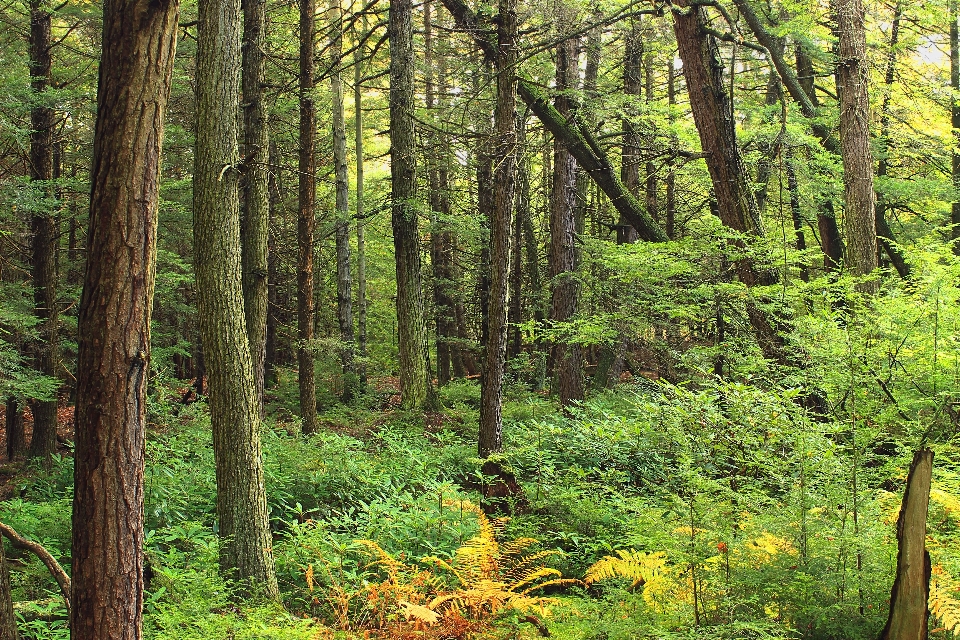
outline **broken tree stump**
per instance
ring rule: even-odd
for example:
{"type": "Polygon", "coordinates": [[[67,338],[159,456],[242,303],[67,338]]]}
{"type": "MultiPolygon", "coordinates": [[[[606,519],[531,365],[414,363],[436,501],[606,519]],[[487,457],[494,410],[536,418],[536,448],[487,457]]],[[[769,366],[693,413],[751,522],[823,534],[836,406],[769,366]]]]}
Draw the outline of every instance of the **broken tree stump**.
{"type": "Polygon", "coordinates": [[[916,451],[911,464],[897,525],[898,550],[896,575],[891,594],[889,617],[879,640],[926,640],[928,625],[928,603],[931,568],[929,555],[925,547],[926,523],[932,476],[933,452],[927,448],[916,451]]]}

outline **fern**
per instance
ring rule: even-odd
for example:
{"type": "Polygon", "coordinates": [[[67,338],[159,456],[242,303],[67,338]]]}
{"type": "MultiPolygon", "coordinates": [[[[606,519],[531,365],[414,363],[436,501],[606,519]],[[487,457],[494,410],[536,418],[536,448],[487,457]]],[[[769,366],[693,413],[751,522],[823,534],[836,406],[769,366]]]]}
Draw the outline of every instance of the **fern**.
{"type": "Polygon", "coordinates": [[[584,576],[584,582],[588,585],[607,579],[618,577],[632,580],[631,588],[636,588],[661,576],[666,566],[666,556],[661,552],[645,553],[634,550],[617,550],[617,556],[606,556],[589,568],[584,576]]]}
{"type": "Polygon", "coordinates": [[[930,611],[936,619],[940,622],[942,630],[950,631],[955,634],[960,633],[960,601],[954,595],[957,585],[953,584],[941,566],[933,568],[928,602],[930,611]]]}

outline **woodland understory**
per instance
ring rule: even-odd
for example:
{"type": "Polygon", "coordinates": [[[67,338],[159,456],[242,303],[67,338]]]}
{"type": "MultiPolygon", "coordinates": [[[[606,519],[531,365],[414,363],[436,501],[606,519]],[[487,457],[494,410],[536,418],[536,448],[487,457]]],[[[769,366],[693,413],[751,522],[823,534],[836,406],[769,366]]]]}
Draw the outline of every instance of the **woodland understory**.
{"type": "Polygon", "coordinates": [[[893,0],[723,0],[522,2],[246,0],[10,0],[0,5],[0,632],[0,640],[370,639],[887,639],[955,638],[960,635],[960,35],[956,0],[910,3],[893,0]],[[911,598],[925,631],[896,632],[900,602],[911,598]],[[929,576],[903,558],[929,553],[929,576]],[[908,513],[920,513],[919,534],[908,542],[908,513]]]}

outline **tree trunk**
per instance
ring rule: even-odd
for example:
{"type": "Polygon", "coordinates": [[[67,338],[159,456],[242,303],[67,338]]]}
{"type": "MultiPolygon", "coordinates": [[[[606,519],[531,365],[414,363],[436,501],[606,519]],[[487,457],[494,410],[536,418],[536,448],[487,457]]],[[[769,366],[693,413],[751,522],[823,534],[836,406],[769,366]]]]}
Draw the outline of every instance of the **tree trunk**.
{"type": "Polygon", "coordinates": [[[350,233],[350,214],[348,198],[348,175],[342,80],[341,76],[343,37],[342,7],[339,0],[332,0],[331,7],[334,22],[331,49],[333,64],[331,79],[333,137],[333,148],[335,176],[336,219],[335,228],[337,283],[337,313],[341,343],[341,359],[344,382],[342,396],[343,402],[349,402],[360,392],[359,383],[356,373],[353,317],[350,233]]]}
{"type": "Polygon", "coordinates": [[[278,596],[266,502],[260,438],[260,417],[244,320],[241,272],[238,182],[237,112],[240,63],[240,0],[206,0],[199,4],[197,70],[197,113],[194,182],[194,240],[198,315],[209,382],[210,409],[217,482],[217,513],[221,540],[220,565],[225,576],[241,581],[241,592],[274,598],[278,596]]]}
{"type": "Polygon", "coordinates": [[[902,505],[897,523],[898,552],[896,577],[892,588],[888,620],[881,635],[881,640],[926,640],[928,629],[928,603],[931,568],[930,558],[925,546],[927,514],[931,487],[932,468],[934,455],[930,449],[921,449],[915,453],[908,476],[902,505]]]}
{"type": "Polygon", "coordinates": [[[497,98],[495,114],[493,192],[493,200],[490,218],[488,309],[483,371],[481,382],[481,399],[479,429],[479,456],[484,459],[502,449],[502,413],[503,385],[507,340],[507,306],[510,270],[511,238],[511,224],[514,200],[517,138],[516,131],[516,92],[515,69],[517,58],[517,23],[516,0],[500,0],[499,9],[497,60],[497,98]]]}
{"type": "MultiPolygon", "coordinates": [[[[794,160],[791,154],[788,152],[785,160],[791,215],[795,236],[796,249],[801,252],[806,251],[806,243],[800,201],[799,187],[794,166],[794,160]]],[[[809,282],[809,269],[804,258],[800,268],[800,280],[804,282],[809,282]]]]}
{"type": "Polygon", "coordinates": [[[121,2],[106,0],[103,10],[103,48],[100,66],[85,279],[78,315],[77,399],[76,403],[72,553],[71,637],[77,640],[142,638],[143,578],[143,489],[147,375],[150,352],[150,322],[154,291],[160,159],[164,127],[164,113],[171,86],[179,16],[178,0],[137,0],[121,2]]]}
{"type": "MultiPolygon", "coordinates": [[[[873,162],[870,147],[868,77],[863,6],[861,0],[836,0],[836,15],[839,40],[839,57],[837,65],[838,87],[840,94],[840,135],[844,174],[844,229],[846,241],[846,267],[856,278],[870,275],[877,268],[877,241],[873,179],[873,162]]],[[[878,288],[878,282],[860,283],[858,288],[867,293],[875,292],[878,288]]]]}
{"type": "Polygon", "coordinates": [[[17,398],[13,396],[7,398],[5,405],[5,416],[6,450],[8,460],[12,461],[23,456],[26,451],[23,411],[17,398]]]}
{"type": "Polygon", "coordinates": [[[266,346],[266,329],[268,310],[268,240],[270,212],[269,175],[270,148],[267,104],[261,88],[265,80],[266,12],[266,0],[241,0],[244,19],[242,57],[242,98],[244,138],[241,154],[245,168],[242,181],[242,220],[241,227],[243,288],[246,329],[252,359],[254,381],[258,403],[262,415],[265,378],[266,346]]]}
{"type": "Polygon", "coordinates": [[[427,364],[425,315],[422,296],[420,246],[416,204],[417,188],[415,146],[415,113],[413,32],[412,25],[412,0],[390,0],[388,35],[390,46],[390,118],[392,206],[392,221],[396,262],[400,381],[402,404],[407,409],[419,409],[433,404],[433,394],[427,364]]]}
{"type": "Polygon", "coordinates": [[[364,162],[363,139],[362,90],[362,48],[358,46],[355,50],[354,57],[354,105],[356,176],[355,194],[357,250],[357,305],[358,309],[357,336],[357,352],[361,360],[358,370],[358,380],[362,389],[366,384],[366,367],[364,360],[367,355],[367,311],[365,233],[364,210],[364,162]]]}
{"type": "MultiPolygon", "coordinates": [[[[658,193],[658,181],[655,164],[651,161],[647,161],[645,168],[646,177],[645,184],[646,207],[648,213],[655,221],[660,222],[660,217],[658,193]]],[[[649,104],[654,101],[653,54],[648,51],[644,57],[643,67],[644,71],[644,101],[649,104]]]]}
{"type": "MultiPolygon", "coordinates": [[[[280,198],[277,170],[269,171],[268,186],[269,195],[268,202],[268,232],[267,243],[268,247],[267,258],[267,312],[265,332],[264,357],[264,386],[273,385],[276,381],[276,368],[278,356],[277,339],[277,331],[279,306],[278,289],[278,267],[279,260],[277,254],[275,234],[268,233],[274,220],[280,198]]],[[[269,158],[270,166],[275,168],[277,152],[275,142],[270,142],[269,158]]]]}
{"type": "MultiPolygon", "coordinates": [[[[59,359],[57,290],[57,259],[59,236],[57,219],[49,202],[43,202],[32,215],[31,224],[32,238],[31,255],[35,310],[38,324],[39,339],[35,345],[35,366],[44,375],[56,378],[59,359]]],[[[48,106],[52,99],[46,95],[51,75],[51,15],[43,0],[30,0],[30,67],[31,89],[37,104],[31,109],[30,158],[30,179],[39,183],[38,190],[44,194],[43,200],[53,199],[54,190],[51,184],[54,168],[53,148],[54,110],[48,106]]],[[[33,433],[29,453],[31,457],[48,457],[56,451],[57,421],[57,399],[46,401],[34,401],[30,403],[34,419],[33,433]]]]}
{"type": "MultiPolygon", "coordinates": [[[[670,239],[676,239],[676,180],[675,163],[671,159],[666,179],[665,198],[665,231],[670,239]]],[[[670,123],[674,121],[673,108],[676,104],[676,70],[672,58],[668,64],[668,103],[670,107],[670,123]]]]}
{"type": "MultiPolygon", "coordinates": [[[[641,74],[644,50],[641,30],[639,21],[634,21],[626,35],[623,77],[623,93],[627,96],[640,96],[642,88],[641,74]]],[[[621,173],[621,178],[626,189],[635,197],[639,197],[640,183],[639,167],[641,148],[640,137],[629,117],[622,119],[623,135],[621,173]]],[[[617,227],[617,244],[635,243],[638,238],[637,231],[625,218],[621,212],[617,227]]]]}
{"type": "Polygon", "coordinates": [[[0,640],[18,640],[18,633],[16,623],[16,619],[13,608],[9,568],[5,558],[3,537],[0,535],[0,640]]]}
{"type": "Polygon", "coordinates": [[[298,323],[298,342],[297,349],[299,396],[303,433],[312,434],[317,430],[314,360],[311,342],[314,337],[314,250],[316,191],[316,109],[314,97],[316,0],[300,0],[300,60],[299,95],[300,111],[299,134],[300,145],[298,166],[299,206],[297,231],[298,245],[297,309],[298,323]]]}
{"type": "Polygon", "coordinates": [[[951,172],[952,182],[955,192],[954,201],[951,207],[951,236],[954,254],[960,256],[960,102],[957,98],[960,93],[960,29],[958,29],[958,15],[957,0],[950,0],[949,5],[950,29],[949,36],[950,40],[951,82],[951,87],[953,98],[951,102],[951,124],[954,141],[952,156],[952,168],[951,172]]]}
{"type": "MultiPolygon", "coordinates": [[[[572,322],[577,312],[579,290],[575,276],[578,258],[577,254],[575,221],[577,161],[560,140],[554,141],[553,182],[550,203],[550,229],[551,245],[550,270],[552,281],[552,299],[550,319],[554,322],[572,322]]],[[[565,407],[583,398],[582,360],[579,345],[556,340],[552,348],[551,358],[561,405],[565,407]]],[[[567,92],[577,89],[578,72],[579,38],[571,37],[560,43],[557,49],[557,88],[556,109],[565,118],[572,117],[572,105],[567,92]]]]}

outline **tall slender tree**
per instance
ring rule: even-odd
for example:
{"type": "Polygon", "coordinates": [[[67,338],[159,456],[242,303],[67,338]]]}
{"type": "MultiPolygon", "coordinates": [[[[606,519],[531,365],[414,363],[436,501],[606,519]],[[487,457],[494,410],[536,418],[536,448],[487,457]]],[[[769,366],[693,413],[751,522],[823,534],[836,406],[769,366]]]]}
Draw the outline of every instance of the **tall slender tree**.
{"type": "MultiPolygon", "coordinates": [[[[31,110],[30,152],[29,156],[31,180],[37,183],[37,207],[31,218],[31,268],[34,290],[35,313],[39,322],[39,339],[35,344],[35,363],[38,370],[45,375],[56,378],[59,361],[59,316],[57,302],[57,257],[59,242],[59,230],[55,211],[55,191],[52,184],[54,176],[54,138],[55,114],[48,91],[51,80],[52,57],[51,14],[45,0],[30,0],[30,36],[29,59],[31,87],[35,102],[31,110]]],[[[46,457],[55,453],[57,441],[57,399],[30,402],[34,423],[29,455],[36,457],[46,457]]]]}
{"type": "Polygon", "coordinates": [[[952,226],[951,233],[954,254],[960,256],[960,28],[957,23],[960,18],[957,0],[949,0],[949,10],[950,68],[951,88],[952,92],[951,103],[951,124],[954,141],[952,156],[951,176],[955,193],[951,209],[951,220],[952,226]]]}
{"type": "Polygon", "coordinates": [[[245,324],[243,304],[238,180],[241,167],[237,142],[240,75],[240,0],[202,0],[199,5],[198,27],[196,133],[194,180],[194,242],[197,303],[206,369],[209,376],[209,394],[217,486],[217,514],[221,539],[220,566],[225,575],[240,581],[242,591],[274,598],[278,595],[266,501],[261,450],[260,415],[245,324]]]}
{"type": "Polygon", "coordinates": [[[299,206],[297,224],[298,263],[297,270],[297,350],[299,397],[303,433],[313,433],[317,430],[314,361],[311,342],[314,337],[314,241],[316,218],[316,110],[314,90],[315,84],[315,59],[316,0],[300,0],[300,19],[299,96],[300,106],[298,180],[299,206]]]}
{"type": "Polygon", "coordinates": [[[241,150],[244,166],[242,182],[242,213],[241,230],[244,306],[247,336],[250,347],[257,398],[262,414],[266,361],[266,329],[268,310],[268,233],[270,213],[269,178],[270,149],[267,102],[262,89],[265,81],[266,0],[241,0],[244,18],[242,56],[242,100],[244,131],[243,146],[241,150]]]}
{"type": "Polygon", "coordinates": [[[150,324],[154,290],[160,158],[163,139],[165,109],[170,91],[178,27],[179,4],[177,0],[105,0],[103,7],[103,32],[93,160],[86,271],[79,313],[79,339],[75,436],[72,550],[71,637],[77,640],[137,639],[142,637],[144,545],[144,456],[147,376],[150,353],[150,324]]]}
{"type": "Polygon", "coordinates": [[[403,406],[412,410],[433,404],[433,394],[427,363],[425,312],[423,304],[416,175],[414,66],[412,15],[412,0],[390,0],[388,35],[390,46],[390,78],[391,206],[396,268],[397,288],[396,304],[399,341],[400,386],[403,406]]]}
{"type": "Polygon", "coordinates": [[[361,385],[366,385],[366,368],[363,362],[367,354],[367,310],[366,277],[365,227],[364,216],[364,163],[362,89],[362,66],[363,48],[357,44],[354,53],[354,81],[353,86],[355,142],[356,179],[355,196],[357,257],[357,353],[361,360],[358,369],[358,379],[361,385]]]}

